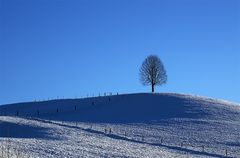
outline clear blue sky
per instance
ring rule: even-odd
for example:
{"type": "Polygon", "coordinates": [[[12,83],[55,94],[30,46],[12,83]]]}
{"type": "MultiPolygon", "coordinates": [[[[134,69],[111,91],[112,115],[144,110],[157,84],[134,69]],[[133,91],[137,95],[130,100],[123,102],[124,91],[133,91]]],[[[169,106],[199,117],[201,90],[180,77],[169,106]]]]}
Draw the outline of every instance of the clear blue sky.
{"type": "Polygon", "coordinates": [[[240,103],[240,0],[100,0],[0,0],[0,104],[43,99],[60,96],[71,97],[108,92],[133,93],[138,92],[150,92],[152,87],[143,87],[139,81],[139,68],[145,57],[151,54],[157,54],[163,62],[168,74],[168,84],[157,88],[157,92],[176,92],[201,95],[233,101],[240,103]]]}

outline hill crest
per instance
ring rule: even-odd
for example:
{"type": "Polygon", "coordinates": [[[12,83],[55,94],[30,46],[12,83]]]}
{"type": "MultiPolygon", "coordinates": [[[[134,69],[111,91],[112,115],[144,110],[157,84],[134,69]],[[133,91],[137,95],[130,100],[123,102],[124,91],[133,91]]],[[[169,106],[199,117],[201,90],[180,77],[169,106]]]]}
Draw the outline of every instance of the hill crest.
{"type": "Polygon", "coordinates": [[[13,115],[21,117],[37,117],[54,120],[78,121],[89,122],[130,122],[147,122],[158,121],[162,119],[181,118],[199,118],[203,119],[205,118],[218,119],[231,120],[237,117],[240,117],[240,108],[239,104],[233,103],[226,101],[204,97],[175,93],[138,93],[136,94],[126,94],[107,96],[95,97],[79,99],[65,99],[35,102],[31,102],[12,104],[0,106],[1,115],[13,115]]]}

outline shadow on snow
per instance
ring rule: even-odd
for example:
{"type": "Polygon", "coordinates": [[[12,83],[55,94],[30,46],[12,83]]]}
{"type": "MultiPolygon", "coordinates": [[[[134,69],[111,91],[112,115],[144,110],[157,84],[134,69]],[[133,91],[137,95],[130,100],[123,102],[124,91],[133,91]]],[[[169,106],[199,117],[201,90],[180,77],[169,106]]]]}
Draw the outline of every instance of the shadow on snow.
{"type": "Polygon", "coordinates": [[[46,128],[36,126],[24,125],[19,123],[15,123],[4,121],[0,121],[0,138],[34,138],[51,139],[58,139],[52,136],[47,133],[48,129],[46,128]]]}
{"type": "Polygon", "coordinates": [[[181,152],[185,152],[187,154],[192,154],[204,156],[208,156],[222,158],[231,158],[233,157],[229,157],[222,155],[213,153],[209,153],[204,151],[198,151],[191,149],[187,149],[187,148],[170,145],[158,143],[153,143],[136,140],[126,137],[112,134],[108,134],[101,131],[94,130],[89,128],[86,129],[81,127],[77,127],[72,125],[63,124],[54,122],[51,121],[38,119],[36,118],[37,119],[32,119],[35,120],[40,121],[44,123],[49,123],[65,127],[69,128],[78,129],[88,132],[92,133],[97,134],[103,135],[110,138],[115,139],[127,141],[135,143],[139,143],[144,144],[161,147],[164,147],[173,150],[177,150],[181,152]]]}
{"type": "Polygon", "coordinates": [[[196,118],[203,117],[208,115],[206,112],[202,111],[200,106],[196,103],[189,102],[188,100],[178,96],[165,94],[132,94],[128,95],[120,95],[100,97],[89,98],[83,99],[72,99],[56,100],[39,102],[21,103],[17,104],[7,105],[0,106],[0,112],[4,115],[14,115],[18,114],[18,116],[23,117],[29,116],[32,117],[37,117],[51,120],[60,121],[76,121],[96,123],[138,123],[149,122],[153,121],[157,122],[162,119],[175,118],[196,118]]]}

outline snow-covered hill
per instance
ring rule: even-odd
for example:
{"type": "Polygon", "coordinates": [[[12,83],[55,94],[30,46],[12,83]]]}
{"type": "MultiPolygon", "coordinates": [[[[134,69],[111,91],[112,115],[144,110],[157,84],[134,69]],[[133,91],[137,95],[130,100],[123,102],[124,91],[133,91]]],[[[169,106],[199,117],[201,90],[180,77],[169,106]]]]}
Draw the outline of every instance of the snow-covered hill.
{"type": "Polygon", "coordinates": [[[153,94],[143,93],[141,94],[132,94],[97,97],[81,99],[68,99],[12,104],[0,106],[0,143],[3,147],[9,144],[14,148],[21,153],[31,157],[225,157],[226,155],[230,157],[240,157],[240,105],[235,103],[203,97],[179,94],[167,93],[153,94]]]}

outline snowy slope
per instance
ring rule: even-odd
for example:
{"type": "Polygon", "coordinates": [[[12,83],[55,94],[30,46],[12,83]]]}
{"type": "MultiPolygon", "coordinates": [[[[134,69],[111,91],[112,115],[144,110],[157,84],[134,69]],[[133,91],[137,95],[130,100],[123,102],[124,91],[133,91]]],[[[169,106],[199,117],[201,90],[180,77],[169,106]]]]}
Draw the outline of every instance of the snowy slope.
{"type": "Polygon", "coordinates": [[[83,99],[70,99],[23,103],[4,105],[0,106],[0,144],[12,144],[13,148],[17,148],[22,153],[32,157],[222,157],[226,156],[233,157],[240,157],[240,105],[235,103],[203,97],[179,94],[167,93],[153,94],[144,93],[140,94],[131,94],[89,98],[83,99]]]}

